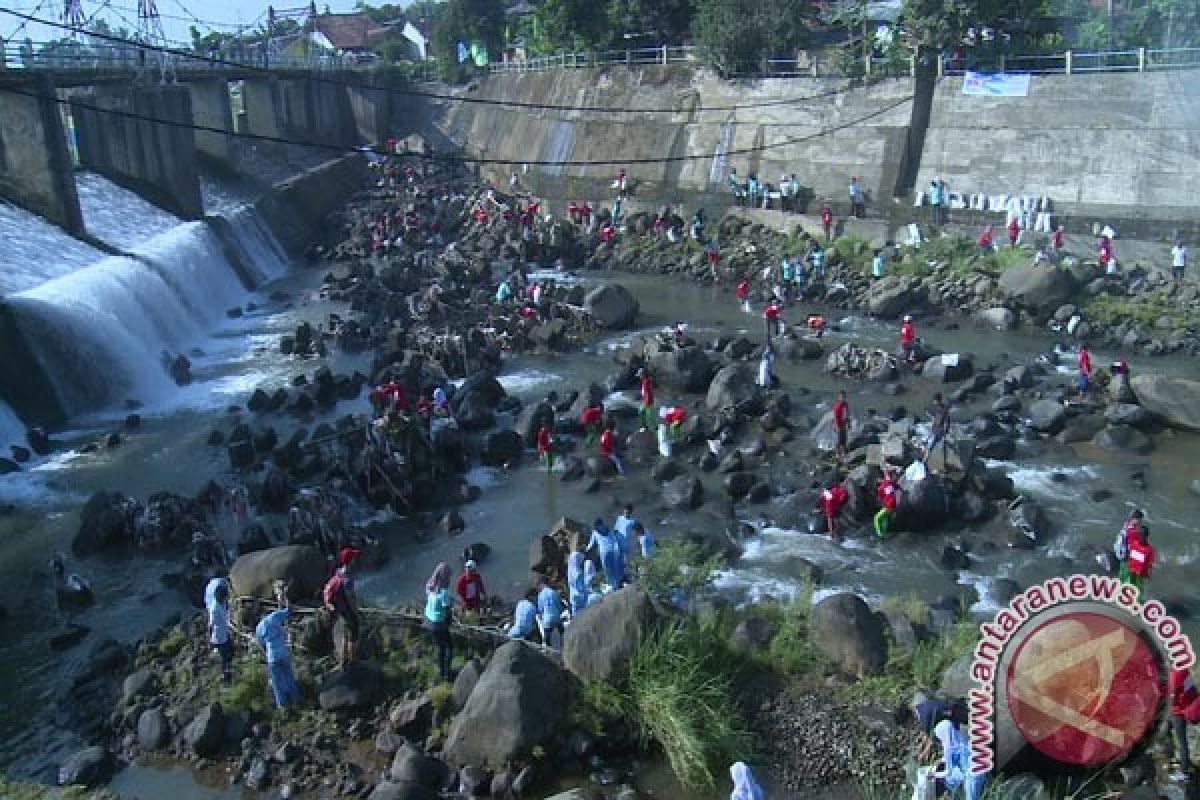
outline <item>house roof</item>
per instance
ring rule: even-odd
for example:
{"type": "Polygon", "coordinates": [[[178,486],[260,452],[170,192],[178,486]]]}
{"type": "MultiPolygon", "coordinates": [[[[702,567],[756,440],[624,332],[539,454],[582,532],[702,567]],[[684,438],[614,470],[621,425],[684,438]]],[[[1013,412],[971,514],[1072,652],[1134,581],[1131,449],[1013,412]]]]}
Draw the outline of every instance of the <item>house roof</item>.
{"type": "Polygon", "coordinates": [[[388,29],[375,23],[369,16],[363,13],[327,13],[316,15],[313,19],[315,30],[325,36],[336,48],[343,50],[370,49],[388,33],[388,29]]]}

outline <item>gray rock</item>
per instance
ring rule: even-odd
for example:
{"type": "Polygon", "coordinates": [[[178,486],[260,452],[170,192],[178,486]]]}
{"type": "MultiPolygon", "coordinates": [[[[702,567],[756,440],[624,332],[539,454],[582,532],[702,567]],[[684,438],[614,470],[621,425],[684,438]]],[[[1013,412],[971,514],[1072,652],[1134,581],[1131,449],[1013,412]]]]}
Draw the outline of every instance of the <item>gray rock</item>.
{"type": "Polygon", "coordinates": [[[947,697],[961,698],[966,697],[970,689],[976,685],[971,675],[971,669],[974,659],[973,654],[967,653],[944,670],[942,674],[939,686],[939,693],[947,697]]]}
{"type": "Polygon", "coordinates": [[[1144,433],[1128,425],[1110,425],[1097,433],[1092,441],[1095,445],[1104,449],[1116,452],[1130,452],[1144,455],[1154,449],[1153,441],[1144,433]]]}
{"type": "Polygon", "coordinates": [[[60,766],[57,777],[59,785],[72,785],[95,786],[105,783],[111,775],[115,764],[113,757],[104,747],[92,746],[75,752],[60,766]]]}
{"type": "Polygon", "coordinates": [[[753,653],[765,649],[777,633],[778,628],[775,622],[765,617],[757,616],[752,616],[739,622],[735,627],[730,636],[731,644],[735,650],[745,653],[753,653]]]}
{"type": "Polygon", "coordinates": [[[715,373],[717,366],[707,352],[696,346],[667,349],[655,343],[649,343],[646,347],[646,358],[656,382],[663,387],[682,391],[697,392],[705,390],[715,373]]]}
{"type": "Polygon", "coordinates": [[[388,718],[391,728],[396,732],[411,740],[421,740],[428,734],[433,718],[433,703],[426,697],[399,701],[389,712],[388,718]]]}
{"type": "Polygon", "coordinates": [[[681,510],[692,510],[698,508],[702,505],[704,496],[704,488],[699,479],[691,476],[683,475],[665,483],[662,490],[663,501],[669,508],[681,510]]]}
{"type": "Polygon", "coordinates": [[[741,364],[733,364],[725,367],[718,371],[710,384],[706,397],[706,408],[711,411],[719,411],[729,408],[735,408],[751,413],[749,407],[759,398],[759,390],[749,369],[741,364]]]}
{"type": "Polygon", "coordinates": [[[137,725],[137,734],[138,744],[142,749],[153,751],[165,746],[169,739],[170,734],[168,722],[165,715],[161,709],[154,708],[143,711],[139,717],[137,725]]]}
{"type": "Polygon", "coordinates": [[[920,279],[912,276],[900,276],[895,275],[885,277],[872,285],[865,298],[869,310],[872,315],[885,319],[894,319],[906,312],[925,304],[927,297],[926,289],[920,279]]]}
{"type": "Polygon", "coordinates": [[[1113,424],[1131,426],[1137,428],[1145,428],[1154,425],[1154,417],[1150,412],[1138,405],[1129,403],[1113,403],[1105,411],[1104,416],[1107,421],[1113,424]]]}
{"type": "Polygon", "coordinates": [[[409,783],[402,784],[386,781],[377,785],[368,797],[368,800],[439,800],[440,794],[425,787],[409,783]]]}
{"type": "Polygon", "coordinates": [[[820,651],[848,674],[859,676],[879,674],[887,660],[887,647],[881,622],[861,598],[852,593],[842,592],[822,599],[811,611],[812,640],[820,651]]]}
{"type": "Polygon", "coordinates": [[[1045,320],[1060,306],[1075,295],[1079,284],[1068,271],[1031,263],[1014,265],[1000,275],[998,286],[1001,293],[1033,314],[1038,320],[1045,320]]]}
{"type": "Polygon", "coordinates": [[[630,586],[606,595],[598,605],[589,607],[575,619],[567,629],[563,649],[564,664],[568,670],[583,679],[613,682],[620,679],[637,640],[657,624],[658,616],[650,595],[640,588],[630,586]]]}
{"type": "Polygon", "coordinates": [[[453,686],[452,699],[456,710],[461,710],[466,704],[469,697],[483,672],[483,666],[478,659],[473,659],[467,662],[457,675],[453,686]]]}
{"type": "Polygon", "coordinates": [[[381,674],[379,668],[369,662],[358,661],[351,663],[327,676],[318,688],[318,703],[323,711],[336,711],[366,708],[372,706],[378,696],[381,685],[381,674]]]}
{"type": "Polygon", "coordinates": [[[230,581],[234,595],[272,599],[274,581],[281,580],[288,582],[290,599],[297,601],[310,599],[320,592],[327,576],[328,566],[324,556],[318,549],[308,546],[288,545],[245,554],[235,561],[230,572],[230,581]]]}
{"type": "MultiPolygon", "coordinates": [[[[567,675],[555,661],[524,642],[512,641],[497,649],[463,709],[451,723],[443,753],[452,764],[500,768],[520,758],[527,758],[535,747],[544,744],[559,731],[567,717],[567,675]]],[[[581,621],[594,610],[580,616],[581,621]]]]}
{"type": "Polygon", "coordinates": [[[1037,377],[1032,369],[1024,364],[1010,369],[1005,373],[1003,381],[1008,385],[1018,389],[1025,389],[1032,388],[1036,383],[1037,377]]]}
{"type": "Polygon", "coordinates": [[[951,383],[965,380],[973,375],[973,367],[971,359],[959,353],[957,359],[952,358],[955,354],[948,354],[944,356],[933,356],[925,361],[921,372],[922,376],[943,383],[951,383]]]}
{"type": "Polygon", "coordinates": [[[124,705],[129,706],[141,698],[152,695],[158,690],[158,678],[150,669],[140,669],[127,676],[123,683],[122,701],[124,705]]]}
{"type": "Polygon", "coordinates": [[[1149,411],[1161,416],[1171,427],[1200,432],[1200,381],[1169,377],[1164,375],[1148,374],[1142,374],[1132,377],[1131,386],[1140,405],[1149,411]]]}
{"type": "Polygon", "coordinates": [[[1065,408],[1056,400],[1049,398],[1044,398],[1033,403],[1028,410],[1030,422],[1035,429],[1044,433],[1054,433],[1061,429],[1067,417],[1065,408]]]}
{"type": "Polygon", "coordinates": [[[415,784],[431,790],[437,790],[445,783],[450,771],[444,763],[423,753],[411,744],[404,744],[395,754],[388,775],[390,780],[399,784],[415,784]]]}
{"type": "Polygon", "coordinates": [[[627,328],[633,324],[637,316],[639,308],[637,301],[629,290],[618,284],[603,284],[589,291],[584,300],[584,307],[600,327],[617,330],[627,328]]]}
{"type": "Polygon", "coordinates": [[[982,327],[1008,332],[1015,329],[1017,325],[1017,315],[1010,309],[1003,307],[993,307],[976,312],[974,316],[976,323],[982,327]]]}
{"type": "Polygon", "coordinates": [[[220,705],[214,703],[203,707],[200,711],[184,729],[183,738],[186,745],[197,755],[203,757],[212,757],[219,751],[223,740],[224,728],[223,712],[220,705]]]}

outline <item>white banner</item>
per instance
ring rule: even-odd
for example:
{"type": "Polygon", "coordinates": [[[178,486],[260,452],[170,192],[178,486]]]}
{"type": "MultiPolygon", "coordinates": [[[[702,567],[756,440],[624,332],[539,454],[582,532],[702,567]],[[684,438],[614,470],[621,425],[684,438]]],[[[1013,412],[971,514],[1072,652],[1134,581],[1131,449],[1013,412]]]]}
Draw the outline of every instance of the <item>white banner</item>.
{"type": "Polygon", "coordinates": [[[966,72],[964,76],[963,95],[1002,97],[1024,97],[1028,95],[1032,75],[1025,73],[1009,74],[1005,73],[993,74],[966,72]]]}

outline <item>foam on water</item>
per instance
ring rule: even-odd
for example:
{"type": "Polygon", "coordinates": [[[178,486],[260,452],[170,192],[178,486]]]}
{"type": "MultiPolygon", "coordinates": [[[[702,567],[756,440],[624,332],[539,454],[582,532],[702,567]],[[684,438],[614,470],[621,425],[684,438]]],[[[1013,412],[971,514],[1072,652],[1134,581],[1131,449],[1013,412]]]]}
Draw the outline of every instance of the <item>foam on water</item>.
{"type": "Polygon", "coordinates": [[[134,192],[121,187],[104,177],[95,173],[83,171],[76,174],[76,187],[86,230],[98,239],[121,250],[128,250],[179,224],[179,218],[145,200],[134,192]]]}
{"type": "Polygon", "coordinates": [[[508,374],[497,376],[497,380],[507,392],[514,394],[520,394],[551,383],[561,382],[562,376],[535,368],[527,368],[508,374]]]}
{"type": "Polygon", "coordinates": [[[84,267],[104,258],[104,253],[68,235],[60,229],[36,215],[0,201],[0,241],[4,242],[0,250],[0,294],[14,293],[32,288],[44,282],[84,267]]]}
{"type": "Polygon", "coordinates": [[[230,243],[238,252],[243,262],[254,271],[257,284],[261,285],[282,276],[288,269],[288,258],[281,245],[254,208],[246,205],[225,214],[234,234],[230,243]]]}
{"type": "Polygon", "coordinates": [[[1061,495],[1065,484],[1054,480],[1054,474],[1062,474],[1068,477],[1068,485],[1075,480],[1080,479],[1090,481],[1098,478],[1099,470],[1092,466],[1067,467],[1063,466],[1036,466],[1022,465],[1011,461],[984,459],[984,463],[990,468],[1000,468],[1014,483],[1015,488],[1021,491],[1044,495],[1061,495]]]}

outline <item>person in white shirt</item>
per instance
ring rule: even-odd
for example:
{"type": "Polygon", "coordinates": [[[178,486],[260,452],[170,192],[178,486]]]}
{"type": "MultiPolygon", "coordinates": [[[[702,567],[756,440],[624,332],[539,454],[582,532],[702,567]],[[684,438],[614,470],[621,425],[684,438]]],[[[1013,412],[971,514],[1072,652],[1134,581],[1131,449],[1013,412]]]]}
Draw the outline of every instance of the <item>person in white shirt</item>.
{"type": "Polygon", "coordinates": [[[1182,282],[1185,273],[1188,251],[1187,247],[1180,241],[1176,241],[1171,251],[1172,259],[1172,275],[1177,282],[1182,282]]]}
{"type": "Polygon", "coordinates": [[[229,588],[223,584],[215,589],[213,602],[208,608],[208,624],[209,642],[220,657],[223,681],[227,684],[231,682],[232,647],[229,630],[229,588]]]}

